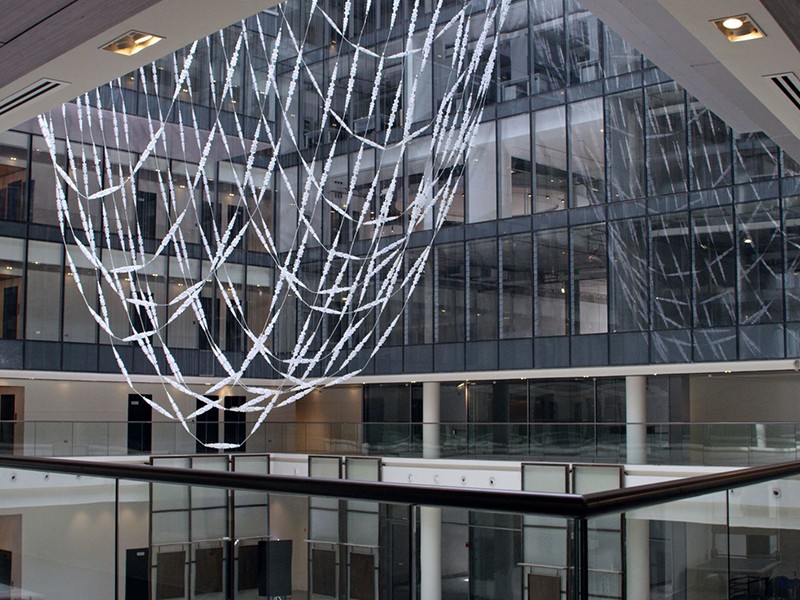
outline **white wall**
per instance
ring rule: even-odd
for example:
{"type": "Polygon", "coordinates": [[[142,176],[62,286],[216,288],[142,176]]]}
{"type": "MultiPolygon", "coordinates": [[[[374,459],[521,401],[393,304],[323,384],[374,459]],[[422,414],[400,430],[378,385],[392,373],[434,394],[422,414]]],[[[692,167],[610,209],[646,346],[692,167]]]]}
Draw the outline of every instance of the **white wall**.
{"type": "Polygon", "coordinates": [[[292,584],[293,590],[307,590],[308,574],[308,505],[308,498],[298,496],[284,496],[272,494],[269,500],[270,522],[270,539],[292,539],[292,584]]]}
{"type": "Polygon", "coordinates": [[[800,422],[800,374],[773,373],[748,375],[728,374],[710,376],[698,375],[690,377],[690,409],[692,422],[712,422],[716,421],[747,422],[800,422]]]}

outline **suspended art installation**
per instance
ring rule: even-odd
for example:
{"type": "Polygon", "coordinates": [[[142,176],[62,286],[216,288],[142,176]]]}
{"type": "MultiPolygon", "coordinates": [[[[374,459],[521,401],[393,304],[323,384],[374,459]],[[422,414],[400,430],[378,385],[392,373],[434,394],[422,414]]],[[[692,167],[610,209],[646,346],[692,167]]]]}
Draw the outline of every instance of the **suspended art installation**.
{"type": "MultiPolygon", "coordinates": [[[[510,0],[466,0],[459,6],[425,8],[415,0],[404,34],[379,42],[367,25],[377,4],[346,1],[335,9],[313,0],[301,28],[294,12],[279,6],[276,30],[267,33],[263,14],[244,21],[237,36],[226,30],[173,55],[171,72],[155,63],[138,70],[139,109],[128,108],[135,99],[123,77],[38,119],[56,171],[57,212],[71,275],[130,387],[137,389],[130,373],[131,345],[137,347],[166,390],[165,406],[144,397],[159,414],[179,421],[192,436],[190,422],[210,409],[227,409],[214,395],[224,388],[240,389],[250,399],[226,410],[256,413],[248,438],[276,407],[287,405],[318,389],[340,384],[357,375],[386,341],[423,272],[432,245],[425,246],[414,260],[403,261],[411,232],[423,228],[439,231],[459,189],[460,172],[473,144],[492,77],[498,38],[510,0]],[[213,364],[217,375],[201,393],[189,388],[180,364],[199,351],[185,352],[166,330],[188,318],[213,364]],[[242,248],[244,240],[271,271],[270,291],[256,311],[242,290],[242,248]],[[403,159],[412,147],[427,161],[413,196],[402,206],[403,159]],[[272,368],[280,386],[256,386],[244,374],[261,360],[272,368]],[[230,202],[224,225],[213,192],[221,169],[228,173],[230,202]],[[349,173],[330,193],[338,145],[346,148],[354,158],[349,173]],[[240,337],[242,351],[235,358],[220,342],[216,322],[224,302],[227,335],[240,337]],[[269,340],[282,325],[293,329],[289,346],[275,350],[269,340]],[[234,110],[243,87],[253,91],[247,119],[234,110]],[[147,168],[155,193],[143,204],[142,176],[147,168]],[[430,112],[430,72],[433,67],[440,99],[430,112]],[[318,256],[318,272],[310,279],[302,270],[310,255],[318,256]],[[279,190],[278,227],[272,227],[272,189],[279,190]],[[163,274],[155,265],[169,263],[170,295],[165,299],[163,274]],[[314,130],[297,118],[300,111],[315,115],[314,130]],[[197,410],[181,410],[182,398],[196,399],[197,410]],[[401,65],[401,77],[386,78],[389,65],[401,65]],[[426,102],[430,113],[422,122],[416,105],[426,102]],[[199,81],[205,81],[204,102],[197,101],[199,81]],[[216,60],[209,59],[213,42],[216,60]]],[[[397,31],[400,0],[392,0],[391,13],[380,16],[387,31],[397,31]]],[[[231,449],[239,443],[209,443],[210,448],[231,449]]]]}

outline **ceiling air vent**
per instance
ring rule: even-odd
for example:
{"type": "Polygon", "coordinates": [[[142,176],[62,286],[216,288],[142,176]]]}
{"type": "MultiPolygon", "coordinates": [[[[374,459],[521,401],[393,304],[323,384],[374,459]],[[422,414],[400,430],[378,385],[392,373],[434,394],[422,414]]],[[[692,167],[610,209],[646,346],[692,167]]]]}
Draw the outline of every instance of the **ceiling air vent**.
{"type": "Polygon", "coordinates": [[[792,72],[765,76],[771,80],[784,95],[800,110],[800,79],[792,72]]]}
{"type": "Polygon", "coordinates": [[[0,100],[0,116],[4,115],[9,112],[67,85],[69,83],[50,79],[41,79],[34,83],[14,94],[0,100]]]}

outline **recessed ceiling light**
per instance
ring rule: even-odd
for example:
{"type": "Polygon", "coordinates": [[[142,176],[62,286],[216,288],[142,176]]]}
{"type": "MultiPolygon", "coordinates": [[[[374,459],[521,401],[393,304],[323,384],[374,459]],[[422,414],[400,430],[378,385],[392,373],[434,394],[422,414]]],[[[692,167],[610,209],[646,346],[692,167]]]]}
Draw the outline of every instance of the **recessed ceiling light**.
{"type": "Polygon", "coordinates": [[[127,56],[133,55],[144,49],[157,43],[164,38],[153,34],[137,31],[130,31],[101,47],[102,49],[127,56]]]}
{"type": "Polygon", "coordinates": [[[725,28],[731,30],[735,30],[739,29],[744,25],[744,21],[743,21],[737,17],[731,17],[724,20],[722,24],[725,28]]]}
{"type": "Polygon", "coordinates": [[[758,39],[764,37],[763,33],[749,15],[745,14],[716,19],[712,21],[728,40],[732,42],[737,42],[758,39]]]}

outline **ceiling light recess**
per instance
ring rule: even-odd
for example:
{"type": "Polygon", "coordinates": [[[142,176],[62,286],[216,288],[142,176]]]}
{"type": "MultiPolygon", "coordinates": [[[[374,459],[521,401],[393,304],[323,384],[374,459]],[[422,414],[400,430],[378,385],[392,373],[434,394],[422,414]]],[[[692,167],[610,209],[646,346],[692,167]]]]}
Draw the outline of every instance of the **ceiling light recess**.
{"type": "Polygon", "coordinates": [[[764,37],[764,34],[749,15],[743,14],[716,19],[711,21],[730,42],[738,42],[758,39],[764,37]]]}
{"type": "Polygon", "coordinates": [[[117,38],[102,47],[102,49],[127,56],[133,55],[144,49],[157,43],[163,39],[163,37],[148,33],[132,30],[117,38]]]}

